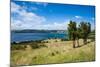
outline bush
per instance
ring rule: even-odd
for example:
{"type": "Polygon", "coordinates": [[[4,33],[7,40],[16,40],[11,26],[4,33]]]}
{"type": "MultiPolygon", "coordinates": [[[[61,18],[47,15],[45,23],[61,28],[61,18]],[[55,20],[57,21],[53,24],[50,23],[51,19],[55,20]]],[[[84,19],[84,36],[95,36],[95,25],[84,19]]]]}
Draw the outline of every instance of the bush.
{"type": "MultiPolygon", "coordinates": [[[[41,48],[42,47],[46,47],[48,46],[44,45],[43,41],[39,40],[35,41],[25,41],[18,43],[12,43],[11,48],[13,50],[25,50],[27,47],[27,45],[30,45],[32,49],[41,48]]],[[[46,42],[48,42],[47,40],[46,42]]]]}
{"type": "Polygon", "coordinates": [[[39,46],[38,44],[34,44],[30,46],[33,48],[31,49],[35,49],[40,47],[39,46]]]}
{"type": "Polygon", "coordinates": [[[55,52],[54,54],[52,51],[51,56],[55,56],[55,52]]]}
{"type": "Polygon", "coordinates": [[[45,43],[48,43],[48,41],[45,41],[45,43]]]}
{"type": "Polygon", "coordinates": [[[26,47],[23,45],[12,45],[11,48],[11,50],[25,50],[26,47]]]}
{"type": "Polygon", "coordinates": [[[61,41],[68,41],[68,39],[61,39],[61,41]]]}
{"type": "Polygon", "coordinates": [[[38,44],[35,43],[34,45],[31,45],[32,49],[33,49],[44,47],[48,47],[42,43],[40,44],[36,43],[38,44]]]}
{"type": "Polygon", "coordinates": [[[48,47],[46,45],[42,44],[41,43],[39,47],[48,47]]]}
{"type": "Polygon", "coordinates": [[[57,40],[54,41],[57,42],[57,40]]]}

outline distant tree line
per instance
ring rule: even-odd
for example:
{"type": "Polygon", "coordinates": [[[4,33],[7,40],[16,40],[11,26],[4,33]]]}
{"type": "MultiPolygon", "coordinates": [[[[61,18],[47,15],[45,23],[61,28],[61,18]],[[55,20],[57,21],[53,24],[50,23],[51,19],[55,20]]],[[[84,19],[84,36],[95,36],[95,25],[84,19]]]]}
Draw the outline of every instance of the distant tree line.
{"type": "Polygon", "coordinates": [[[87,44],[87,40],[89,33],[90,35],[91,29],[91,24],[88,22],[80,22],[80,24],[78,26],[77,23],[74,21],[70,21],[70,23],[68,25],[68,31],[69,39],[72,40],[73,40],[73,47],[74,49],[76,44],[75,41],[77,41],[78,48],[79,46],[79,39],[82,38],[83,39],[83,43],[86,44],[87,44]]]}

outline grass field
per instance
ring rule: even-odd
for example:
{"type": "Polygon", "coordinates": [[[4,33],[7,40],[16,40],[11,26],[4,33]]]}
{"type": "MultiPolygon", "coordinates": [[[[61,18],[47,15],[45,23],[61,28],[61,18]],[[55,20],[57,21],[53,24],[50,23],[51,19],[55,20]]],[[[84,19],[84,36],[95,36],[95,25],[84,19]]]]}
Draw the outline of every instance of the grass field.
{"type": "MultiPolygon", "coordinates": [[[[89,42],[85,45],[81,44],[83,43],[81,38],[79,41],[80,45],[80,47],[75,48],[74,49],[72,43],[74,42],[70,41],[61,41],[61,39],[50,39],[48,40],[44,40],[44,43],[43,44],[47,47],[36,48],[38,49],[32,49],[30,45],[30,44],[27,43],[27,45],[25,49],[23,50],[11,50],[11,65],[30,65],[45,64],[59,63],[63,63],[78,62],[93,61],[95,60],[95,43],[94,41],[90,42],[88,39],[89,42]]],[[[31,44],[33,44],[32,42],[31,44]]]]}

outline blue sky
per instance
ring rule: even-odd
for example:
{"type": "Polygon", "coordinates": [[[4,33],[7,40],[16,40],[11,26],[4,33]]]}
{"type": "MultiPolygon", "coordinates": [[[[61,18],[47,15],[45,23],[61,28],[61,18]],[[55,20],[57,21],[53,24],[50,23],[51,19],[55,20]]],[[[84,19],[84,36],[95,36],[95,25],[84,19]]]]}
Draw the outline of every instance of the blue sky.
{"type": "Polygon", "coordinates": [[[76,21],[78,25],[81,21],[83,21],[90,22],[92,25],[92,29],[94,29],[95,17],[95,7],[93,6],[79,5],[63,4],[52,3],[40,2],[32,2],[32,1],[30,2],[26,1],[28,2],[24,1],[11,1],[11,28],[12,30],[19,29],[41,29],[56,30],[66,30],[67,28],[67,24],[68,24],[70,20],[76,21]]]}

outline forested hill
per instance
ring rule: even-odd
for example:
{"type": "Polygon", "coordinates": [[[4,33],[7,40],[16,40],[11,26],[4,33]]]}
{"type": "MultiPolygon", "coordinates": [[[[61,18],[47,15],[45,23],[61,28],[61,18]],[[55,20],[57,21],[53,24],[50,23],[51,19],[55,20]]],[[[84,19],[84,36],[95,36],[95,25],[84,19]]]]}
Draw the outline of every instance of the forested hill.
{"type": "Polygon", "coordinates": [[[68,31],[64,30],[13,30],[10,32],[19,33],[66,33],[68,31]]]}

